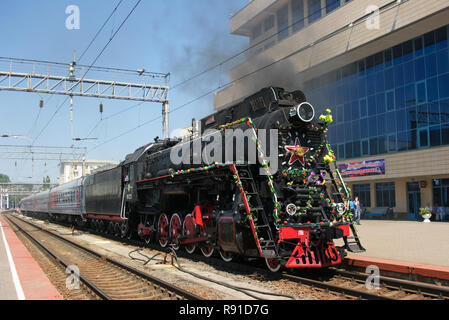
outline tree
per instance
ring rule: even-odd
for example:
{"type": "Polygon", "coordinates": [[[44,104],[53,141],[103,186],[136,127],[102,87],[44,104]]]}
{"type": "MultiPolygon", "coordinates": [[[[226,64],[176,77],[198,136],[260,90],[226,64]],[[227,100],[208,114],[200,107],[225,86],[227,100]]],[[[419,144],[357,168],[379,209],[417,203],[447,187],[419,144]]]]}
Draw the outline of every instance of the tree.
{"type": "Polygon", "coordinates": [[[10,180],[9,176],[8,176],[4,174],[0,174],[0,183],[9,183],[10,181],[10,180]]]}
{"type": "Polygon", "coordinates": [[[49,190],[50,188],[50,178],[51,177],[47,176],[43,178],[43,185],[42,189],[45,190],[49,190]]]}

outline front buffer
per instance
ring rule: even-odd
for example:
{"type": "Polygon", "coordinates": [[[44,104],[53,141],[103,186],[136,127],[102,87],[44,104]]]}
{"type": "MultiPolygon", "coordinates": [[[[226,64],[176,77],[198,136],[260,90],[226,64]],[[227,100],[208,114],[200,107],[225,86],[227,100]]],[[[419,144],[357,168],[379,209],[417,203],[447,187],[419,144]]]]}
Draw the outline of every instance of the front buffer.
{"type": "Polygon", "coordinates": [[[296,245],[287,261],[285,265],[286,268],[322,268],[341,264],[345,254],[345,250],[340,250],[336,248],[333,239],[336,239],[349,236],[349,224],[343,224],[336,226],[318,226],[314,227],[306,226],[302,227],[290,226],[279,227],[279,244],[282,248],[283,244],[290,246],[296,243],[296,245]]]}

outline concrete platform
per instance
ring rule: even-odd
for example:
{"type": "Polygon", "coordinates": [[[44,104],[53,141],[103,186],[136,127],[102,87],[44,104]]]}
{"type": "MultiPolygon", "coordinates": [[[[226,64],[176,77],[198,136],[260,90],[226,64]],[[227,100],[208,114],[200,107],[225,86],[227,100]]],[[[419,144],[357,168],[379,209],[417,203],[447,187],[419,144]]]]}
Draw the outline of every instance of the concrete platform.
{"type": "MultiPolygon", "coordinates": [[[[362,220],[360,226],[357,226],[358,233],[361,239],[362,244],[367,251],[363,253],[353,253],[349,254],[346,260],[348,264],[361,267],[365,267],[369,265],[377,265],[380,269],[402,273],[414,274],[428,277],[432,277],[449,280],[449,223],[443,222],[433,222],[429,223],[406,221],[362,220]]],[[[343,243],[338,240],[337,244],[343,243]]]]}
{"type": "Polygon", "coordinates": [[[0,279],[0,300],[62,300],[62,297],[46,276],[37,263],[22,243],[17,237],[9,225],[4,217],[0,213],[0,270],[1,274],[0,279]]]}

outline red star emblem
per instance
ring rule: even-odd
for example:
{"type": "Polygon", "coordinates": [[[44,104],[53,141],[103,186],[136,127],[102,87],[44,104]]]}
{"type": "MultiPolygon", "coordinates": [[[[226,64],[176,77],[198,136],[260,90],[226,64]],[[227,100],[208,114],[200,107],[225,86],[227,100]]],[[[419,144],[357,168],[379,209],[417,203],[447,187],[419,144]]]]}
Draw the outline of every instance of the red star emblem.
{"type": "Polygon", "coordinates": [[[290,159],[288,163],[290,165],[294,163],[295,161],[299,160],[299,161],[304,167],[305,162],[304,160],[304,156],[309,150],[309,148],[306,148],[301,146],[298,138],[296,138],[295,145],[293,146],[285,146],[285,148],[291,155],[290,159]]]}

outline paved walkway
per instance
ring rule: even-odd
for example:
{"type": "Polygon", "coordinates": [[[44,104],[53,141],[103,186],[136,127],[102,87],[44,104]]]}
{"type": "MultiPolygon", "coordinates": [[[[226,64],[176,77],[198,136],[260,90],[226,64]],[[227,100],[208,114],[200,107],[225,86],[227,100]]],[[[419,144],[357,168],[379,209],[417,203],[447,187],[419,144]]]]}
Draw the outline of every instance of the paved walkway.
{"type": "Polygon", "coordinates": [[[443,222],[434,222],[428,223],[408,221],[363,220],[361,220],[361,225],[357,227],[358,233],[361,239],[362,244],[367,251],[363,253],[350,254],[354,257],[371,257],[422,264],[449,267],[449,223],[443,222]]]}
{"type": "Polygon", "coordinates": [[[63,298],[49,280],[23,244],[18,238],[1,213],[0,216],[0,300],[58,300],[63,298]]]}
{"type": "Polygon", "coordinates": [[[14,271],[14,276],[17,276],[17,274],[10,250],[6,240],[2,225],[0,223],[0,289],[0,300],[14,300],[18,299],[20,294],[22,300],[24,298],[22,289],[19,281],[18,283],[15,277],[16,282],[14,282],[13,273],[14,271]]]}

